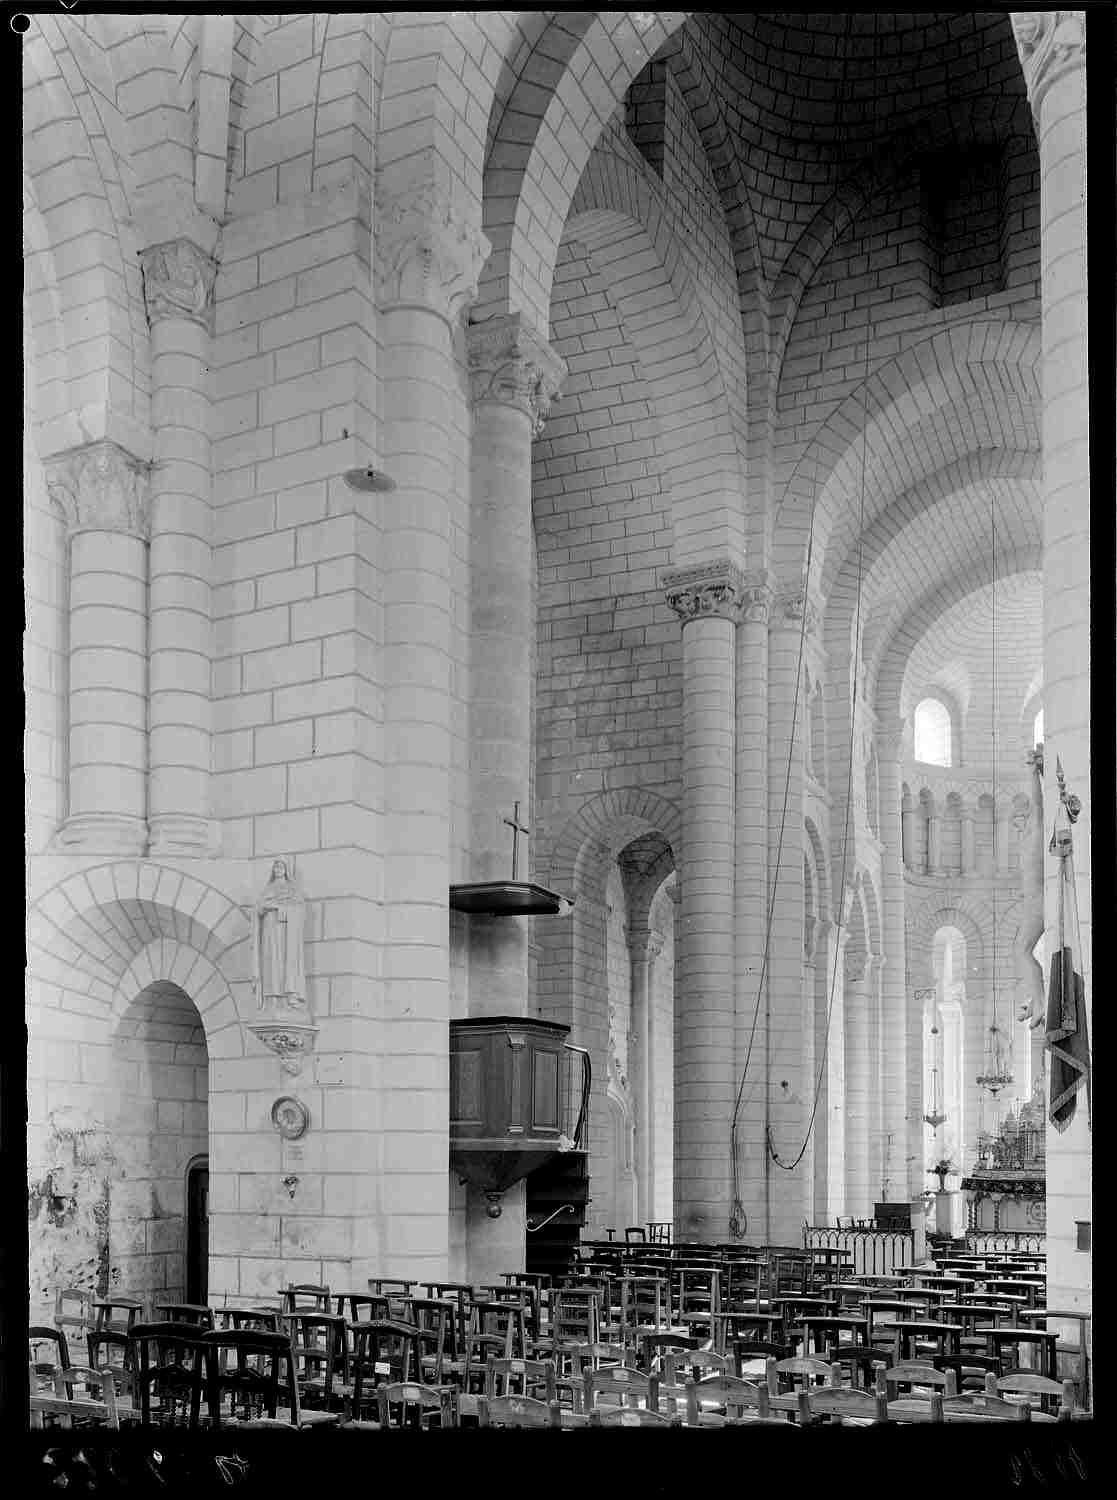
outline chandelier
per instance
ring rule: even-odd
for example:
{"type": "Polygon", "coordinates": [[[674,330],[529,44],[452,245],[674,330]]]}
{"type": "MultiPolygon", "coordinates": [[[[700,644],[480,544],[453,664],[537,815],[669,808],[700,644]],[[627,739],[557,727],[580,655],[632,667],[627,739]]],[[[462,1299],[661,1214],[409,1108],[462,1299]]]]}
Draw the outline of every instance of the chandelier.
{"type": "Polygon", "coordinates": [[[993,1020],[987,1032],[984,1060],[984,1071],[976,1080],[979,1086],[991,1093],[995,1099],[1001,1090],[1012,1084],[1013,1076],[1009,1067],[1009,1045],[1006,1041],[1005,1034],[997,1024],[996,1015],[996,992],[994,988],[994,1001],[993,1020]]]}
{"type": "MultiPolygon", "coordinates": [[[[922,1118],[935,1132],[946,1121],[947,1116],[942,1107],[942,1101],[937,1064],[937,1051],[932,1041],[932,1057],[936,1060],[932,1062],[931,1077],[931,1092],[930,1111],[923,1114],[922,1118]]],[[[937,1038],[939,1034],[939,1029],[936,1023],[931,1028],[931,1038],[937,1038]]]]}

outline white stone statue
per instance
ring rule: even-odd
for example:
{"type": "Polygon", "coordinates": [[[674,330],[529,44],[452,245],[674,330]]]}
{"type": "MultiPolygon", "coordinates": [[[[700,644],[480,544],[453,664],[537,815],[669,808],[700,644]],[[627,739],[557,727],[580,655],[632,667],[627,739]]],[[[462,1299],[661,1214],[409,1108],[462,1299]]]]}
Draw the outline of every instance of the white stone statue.
{"type": "Polygon", "coordinates": [[[305,920],[305,901],[290,877],[285,859],[278,859],[273,862],[271,877],[255,904],[254,945],[254,988],[259,1008],[301,1008],[307,1006],[303,948],[305,920]]]}

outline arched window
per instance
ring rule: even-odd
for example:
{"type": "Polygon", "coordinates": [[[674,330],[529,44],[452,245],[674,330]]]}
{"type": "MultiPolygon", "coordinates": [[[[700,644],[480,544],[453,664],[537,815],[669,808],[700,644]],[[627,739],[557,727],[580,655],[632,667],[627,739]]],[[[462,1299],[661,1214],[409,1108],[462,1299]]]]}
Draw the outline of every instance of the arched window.
{"type": "Polygon", "coordinates": [[[1036,714],[1033,727],[1033,748],[1040,746],[1043,742],[1044,736],[1044,715],[1042,707],[1036,714]]]}
{"type": "Polygon", "coordinates": [[[914,715],[914,754],[917,761],[940,766],[951,766],[952,740],[950,712],[939,699],[926,698],[917,705],[914,715]]]}

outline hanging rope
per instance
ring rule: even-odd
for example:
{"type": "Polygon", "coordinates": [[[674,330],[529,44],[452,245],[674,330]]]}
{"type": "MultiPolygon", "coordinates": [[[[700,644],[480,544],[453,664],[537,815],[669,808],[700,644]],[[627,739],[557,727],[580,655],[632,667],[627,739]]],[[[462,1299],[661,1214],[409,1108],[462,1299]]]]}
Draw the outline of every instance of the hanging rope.
{"type": "MultiPolygon", "coordinates": [[[[729,1227],[732,1235],[742,1238],[747,1231],[747,1220],[740,1194],[740,1157],[737,1132],[753,1050],[761,1001],[765,994],[769,960],[771,931],[782,861],[801,689],[807,620],[806,596],[800,629],[790,738],[774,870],[767,911],[761,967],[748,1042],[731,1123],[730,1148],[733,1194],[733,1206],[729,1227]]],[[[867,388],[871,351],[871,321],[866,307],[865,354],[862,387],[862,436],[853,667],[851,687],[851,718],[840,885],[835,924],[835,950],[842,930],[851,817],[854,752],[854,725],[860,652],[863,578],[865,488],[867,460],[867,388]]],[[[837,964],[831,970],[822,1055],[814,1085],[812,1106],[803,1142],[792,1161],[784,1162],[774,1147],[770,1122],[765,1122],[765,1158],[785,1170],[794,1170],[805,1154],[814,1129],[827,1059],[837,980],[837,964]]],[[[848,91],[848,73],[853,13],[846,13],[840,110],[848,91]]],[[[806,587],[811,579],[818,490],[811,511],[804,577],[806,587]]],[[[872,45],[874,77],[876,58],[876,34],[874,26],[872,45]]],[[[766,1091],[771,1084],[766,1068],[764,1082],[766,1091]]],[[[845,138],[845,130],[839,130],[839,139],[845,138]]],[[[875,141],[875,94],[873,112],[875,141]]]]}

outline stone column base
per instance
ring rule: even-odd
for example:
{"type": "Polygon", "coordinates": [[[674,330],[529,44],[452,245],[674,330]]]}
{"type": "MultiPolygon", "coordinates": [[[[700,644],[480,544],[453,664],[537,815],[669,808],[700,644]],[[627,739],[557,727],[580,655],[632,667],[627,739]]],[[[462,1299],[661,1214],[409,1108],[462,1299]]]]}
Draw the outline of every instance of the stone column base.
{"type": "Polygon", "coordinates": [[[155,816],[150,823],[150,842],[148,852],[152,857],[181,857],[210,858],[217,854],[220,843],[219,827],[211,820],[187,815],[179,816],[155,816]]]}
{"type": "Polygon", "coordinates": [[[129,857],[141,857],[147,848],[148,828],[144,819],[115,814],[85,813],[66,819],[53,838],[54,852],[78,855],[89,854],[108,854],[129,857]]]}

